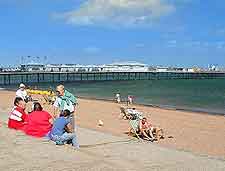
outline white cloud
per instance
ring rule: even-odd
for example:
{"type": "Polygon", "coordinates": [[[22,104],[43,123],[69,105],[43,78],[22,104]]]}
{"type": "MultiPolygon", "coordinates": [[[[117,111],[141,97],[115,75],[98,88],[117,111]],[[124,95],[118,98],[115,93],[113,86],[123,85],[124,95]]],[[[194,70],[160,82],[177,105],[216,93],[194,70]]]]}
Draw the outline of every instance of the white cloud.
{"type": "Polygon", "coordinates": [[[175,6],[173,4],[163,0],[87,0],[77,9],[60,14],[58,14],[58,17],[63,17],[66,21],[68,23],[76,25],[91,25],[121,27],[126,27],[147,26],[152,25],[153,22],[157,20],[161,17],[169,14],[175,10],[175,6]]]}

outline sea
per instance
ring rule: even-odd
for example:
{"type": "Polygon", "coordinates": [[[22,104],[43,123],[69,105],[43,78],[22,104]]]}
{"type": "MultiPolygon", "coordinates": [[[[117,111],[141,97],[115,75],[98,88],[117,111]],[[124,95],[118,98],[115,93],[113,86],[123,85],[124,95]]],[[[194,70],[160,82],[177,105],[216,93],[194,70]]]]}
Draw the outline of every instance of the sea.
{"type": "MultiPolygon", "coordinates": [[[[113,100],[116,93],[120,93],[122,101],[126,101],[128,95],[134,96],[134,103],[140,104],[163,108],[199,112],[215,114],[225,114],[225,79],[195,79],[185,80],[179,79],[181,80],[143,80],[121,81],[101,81],[64,83],[65,87],[74,94],[79,97],[108,100],[113,100]]],[[[46,89],[50,88],[55,89],[56,83],[43,83],[41,84],[29,85],[33,87],[36,86],[37,88],[46,89]]]]}

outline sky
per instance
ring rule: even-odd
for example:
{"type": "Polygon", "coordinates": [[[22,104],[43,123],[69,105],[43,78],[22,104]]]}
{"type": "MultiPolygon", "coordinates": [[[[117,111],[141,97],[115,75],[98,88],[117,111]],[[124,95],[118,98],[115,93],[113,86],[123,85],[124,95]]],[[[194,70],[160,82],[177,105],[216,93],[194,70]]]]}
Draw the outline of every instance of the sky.
{"type": "Polygon", "coordinates": [[[0,53],[1,65],[13,65],[33,59],[35,61],[43,61],[49,63],[100,64],[129,61],[135,61],[151,65],[172,66],[206,66],[210,64],[225,66],[225,0],[121,0],[16,0],[0,0],[0,53]]]}

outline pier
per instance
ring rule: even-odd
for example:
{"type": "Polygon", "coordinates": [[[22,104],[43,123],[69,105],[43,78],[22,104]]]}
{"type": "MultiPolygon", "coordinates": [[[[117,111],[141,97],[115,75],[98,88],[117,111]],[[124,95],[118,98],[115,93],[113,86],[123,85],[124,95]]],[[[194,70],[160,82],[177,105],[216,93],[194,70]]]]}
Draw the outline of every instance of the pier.
{"type": "Polygon", "coordinates": [[[133,80],[158,80],[181,79],[210,79],[225,78],[225,72],[9,72],[7,73],[0,73],[0,85],[12,85],[17,84],[22,82],[25,83],[49,83],[70,82],[93,81],[110,81],[133,80]]]}

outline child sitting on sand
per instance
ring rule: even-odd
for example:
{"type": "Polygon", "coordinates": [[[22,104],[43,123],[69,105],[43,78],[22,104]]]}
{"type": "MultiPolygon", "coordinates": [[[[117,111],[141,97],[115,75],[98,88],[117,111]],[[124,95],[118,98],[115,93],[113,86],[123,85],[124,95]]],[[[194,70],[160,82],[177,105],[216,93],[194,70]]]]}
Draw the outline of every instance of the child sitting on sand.
{"type": "Polygon", "coordinates": [[[70,118],[70,111],[68,110],[64,110],[61,116],[54,121],[53,127],[49,134],[49,136],[52,141],[56,142],[56,145],[63,145],[72,141],[72,146],[76,147],[74,148],[79,148],[79,144],[78,144],[76,135],[77,134],[73,133],[73,130],[70,118]]]}

